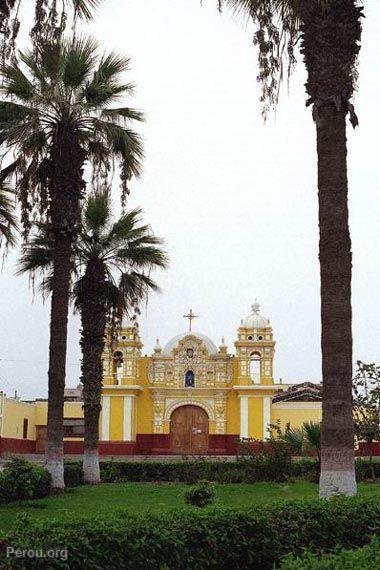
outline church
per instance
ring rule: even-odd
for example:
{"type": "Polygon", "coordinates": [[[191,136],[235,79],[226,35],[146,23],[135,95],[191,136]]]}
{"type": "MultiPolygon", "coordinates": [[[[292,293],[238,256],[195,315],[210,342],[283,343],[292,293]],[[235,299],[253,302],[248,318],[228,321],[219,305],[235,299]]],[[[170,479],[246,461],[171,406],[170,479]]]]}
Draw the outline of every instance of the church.
{"type": "MultiPolygon", "coordinates": [[[[206,335],[193,331],[193,321],[196,317],[191,310],[185,317],[189,319],[189,330],[172,338],[162,347],[158,338],[152,355],[142,355],[142,343],[138,329],[131,321],[124,320],[116,335],[108,339],[103,357],[103,371],[102,408],[99,426],[99,453],[106,455],[235,455],[239,439],[265,440],[269,434],[269,425],[279,421],[283,427],[288,423],[296,427],[307,421],[320,421],[322,409],[320,385],[307,382],[291,385],[276,382],[273,376],[273,366],[276,342],[270,320],[261,315],[259,303],[255,302],[247,316],[240,321],[234,345],[234,353],[230,352],[223,338],[218,346],[206,335]]],[[[0,392],[0,451],[4,453],[14,451],[43,453],[46,434],[47,401],[42,399],[26,402],[16,398],[8,398],[0,392]]],[[[76,389],[67,389],[65,393],[64,415],[65,453],[81,453],[83,449],[83,409],[81,386],[76,389]]]]}

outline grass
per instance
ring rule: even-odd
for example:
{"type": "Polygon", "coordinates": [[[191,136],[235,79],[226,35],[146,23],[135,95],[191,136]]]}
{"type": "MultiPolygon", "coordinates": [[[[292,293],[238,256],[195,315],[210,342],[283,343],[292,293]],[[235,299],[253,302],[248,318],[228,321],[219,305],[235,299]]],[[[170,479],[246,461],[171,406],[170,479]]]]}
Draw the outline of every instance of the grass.
{"type": "MultiPolygon", "coordinates": [[[[44,499],[11,504],[0,507],[0,529],[7,530],[12,526],[20,513],[27,513],[32,519],[52,519],[69,520],[73,515],[77,516],[90,517],[100,514],[113,514],[117,511],[126,511],[137,514],[145,511],[160,512],[174,508],[182,507],[187,508],[184,501],[184,493],[188,486],[184,484],[128,483],[104,484],[97,486],[85,486],[69,489],[64,493],[49,497],[44,499]]],[[[304,498],[317,498],[318,494],[317,484],[305,482],[297,482],[286,484],[267,483],[215,485],[217,504],[221,506],[247,508],[256,505],[263,505],[281,500],[292,500],[304,498]]],[[[361,483],[359,487],[359,496],[375,496],[380,498],[380,483],[361,483]]]]}

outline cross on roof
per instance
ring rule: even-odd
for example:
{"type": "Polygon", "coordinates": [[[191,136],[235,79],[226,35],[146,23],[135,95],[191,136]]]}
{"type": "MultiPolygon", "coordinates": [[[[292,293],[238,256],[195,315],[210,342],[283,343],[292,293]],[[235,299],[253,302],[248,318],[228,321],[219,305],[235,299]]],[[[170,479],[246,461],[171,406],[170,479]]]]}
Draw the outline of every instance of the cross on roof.
{"type": "Polygon", "coordinates": [[[198,318],[198,316],[193,313],[192,309],[190,309],[189,314],[185,315],[183,315],[183,318],[185,318],[189,319],[189,332],[193,331],[192,330],[192,320],[196,318],[198,318]]]}

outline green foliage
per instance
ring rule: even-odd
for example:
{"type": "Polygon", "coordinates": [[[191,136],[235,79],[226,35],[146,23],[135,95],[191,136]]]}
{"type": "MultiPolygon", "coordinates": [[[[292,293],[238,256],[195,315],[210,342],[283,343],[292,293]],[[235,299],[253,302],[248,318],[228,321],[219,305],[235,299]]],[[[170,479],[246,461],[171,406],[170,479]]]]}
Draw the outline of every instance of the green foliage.
{"type": "Polygon", "coordinates": [[[202,480],[192,487],[186,491],[185,496],[185,500],[186,504],[192,505],[201,508],[205,507],[212,504],[215,500],[215,489],[213,485],[208,481],[202,480]]]}
{"type": "Polygon", "coordinates": [[[278,436],[276,431],[274,436],[273,429],[270,432],[270,437],[268,442],[264,442],[252,440],[244,440],[239,442],[238,451],[238,461],[244,462],[247,473],[249,473],[252,481],[261,480],[267,480],[281,482],[288,480],[291,470],[291,447],[278,436]]]}
{"type": "MultiPolygon", "coordinates": [[[[154,268],[166,268],[168,262],[166,254],[161,247],[163,240],[153,235],[149,226],[141,223],[142,210],[138,208],[125,212],[117,220],[113,219],[110,195],[106,191],[90,193],[85,203],[82,212],[80,229],[78,239],[74,247],[72,268],[73,294],[77,308],[81,310],[89,296],[88,286],[97,287],[97,297],[101,306],[105,306],[108,316],[116,312],[118,317],[124,312],[128,312],[146,298],[150,290],[157,291],[159,287],[149,275],[154,268]],[[95,263],[102,265],[102,282],[97,283],[93,278],[89,279],[90,266],[95,263]]],[[[40,272],[43,277],[41,287],[46,294],[51,292],[54,244],[46,226],[38,223],[37,231],[24,246],[19,264],[19,273],[29,272],[33,277],[40,272]]]]}
{"type": "Polygon", "coordinates": [[[3,182],[0,177],[0,247],[4,238],[7,245],[14,246],[16,241],[15,234],[17,227],[17,223],[15,214],[14,193],[12,189],[3,182]]]}
{"type": "MultiPolygon", "coordinates": [[[[101,461],[100,465],[102,482],[111,483],[134,482],[151,482],[196,483],[202,480],[212,481],[216,483],[253,483],[263,481],[270,481],[277,482],[297,478],[317,482],[319,474],[318,461],[314,458],[309,457],[299,458],[290,462],[285,472],[282,464],[280,473],[274,472],[277,460],[269,460],[264,456],[255,460],[219,461],[215,462],[203,460],[151,462],[119,462],[101,461]]],[[[70,462],[65,464],[65,482],[68,487],[72,487],[83,484],[82,467],[82,462],[70,462]]],[[[372,477],[372,470],[371,463],[367,460],[359,458],[356,461],[356,476],[358,481],[363,481],[372,477]]],[[[380,462],[373,462],[375,478],[380,479],[380,462]]]]}
{"type": "Polygon", "coordinates": [[[284,459],[281,455],[263,454],[241,457],[236,461],[218,461],[194,460],[178,462],[100,462],[102,482],[176,482],[195,483],[202,480],[206,480],[221,483],[252,483],[262,481],[273,481],[278,482],[285,481],[292,477],[305,477],[311,474],[315,475],[317,462],[311,458],[293,462],[288,460],[288,455],[284,459]]]}
{"type": "Polygon", "coordinates": [[[311,452],[316,454],[320,459],[321,441],[321,422],[306,421],[298,428],[293,428],[290,423],[286,423],[284,431],[282,428],[280,422],[270,425],[270,441],[273,446],[278,442],[278,444],[285,444],[289,449],[292,454],[301,455],[305,455],[311,452]]]}
{"type": "MultiPolygon", "coordinates": [[[[357,361],[357,369],[353,381],[353,401],[354,429],[357,440],[369,443],[380,440],[380,367],[374,364],[367,364],[357,361]]],[[[372,448],[370,444],[370,460],[372,461],[372,448]]],[[[374,468],[372,468],[372,477],[375,477],[374,468]]]]}
{"type": "Polygon", "coordinates": [[[54,167],[52,160],[53,149],[62,153],[66,153],[64,137],[60,136],[63,124],[66,133],[70,133],[71,140],[78,142],[85,160],[91,164],[94,184],[99,190],[110,186],[114,170],[113,166],[117,164],[121,179],[123,198],[129,192],[128,181],[141,173],[143,153],[141,137],[130,128],[135,122],[144,120],[141,112],[126,106],[120,107],[120,98],[133,94],[133,84],[121,82],[121,74],[129,69],[129,59],[114,54],[102,55],[99,51],[96,41],[91,38],[66,38],[60,42],[42,42],[33,50],[20,54],[19,61],[15,59],[1,66],[3,99],[0,103],[0,140],[11,153],[13,161],[1,174],[1,180],[13,176],[22,208],[22,219],[25,230],[29,229],[31,218],[45,221],[48,204],[47,196],[54,167]],[[110,108],[117,100],[119,107],[110,108]]]}
{"type": "Polygon", "coordinates": [[[286,557],[281,566],[281,570],[347,570],[352,569],[369,570],[373,570],[380,567],[380,539],[375,537],[370,544],[359,549],[344,551],[338,554],[330,554],[319,557],[315,554],[307,550],[301,557],[297,558],[292,556],[286,557]]]}
{"type": "Polygon", "coordinates": [[[42,467],[33,465],[21,458],[13,458],[7,462],[2,472],[0,472],[0,503],[7,503],[13,501],[29,499],[38,499],[49,495],[51,488],[51,478],[49,473],[42,467]]]}
{"type": "MultiPolygon", "coordinates": [[[[380,502],[376,499],[359,500],[340,498],[328,501],[302,501],[248,509],[231,509],[183,510],[166,513],[132,516],[123,510],[111,516],[104,516],[73,518],[69,521],[51,519],[37,522],[25,519],[10,531],[0,534],[0,540],[3,546],[0,555],[0,565],[5,564],[5,547],[9,544],[23,549],[38,548],[45,550],[66,546],[69,554],[68,568],[113,568],[136,569],[157,568],[232,569],[251,568],[270,569],[279,564],[286,554],[301,556],[306,547],[318,554],[332,552],[338,548],[360,547],[369,542],[372,535],[380,532],[380,502]]],[[[15,560],[11,567],[35,568],[35,560],[15,560]]]]}
{"type": "Polygon", "coordinates": [[[64,481],[66,487],[75,487],[84,484],[83,475],[83,466],[81,462],[70,462],[64,464],[64,481]]]}

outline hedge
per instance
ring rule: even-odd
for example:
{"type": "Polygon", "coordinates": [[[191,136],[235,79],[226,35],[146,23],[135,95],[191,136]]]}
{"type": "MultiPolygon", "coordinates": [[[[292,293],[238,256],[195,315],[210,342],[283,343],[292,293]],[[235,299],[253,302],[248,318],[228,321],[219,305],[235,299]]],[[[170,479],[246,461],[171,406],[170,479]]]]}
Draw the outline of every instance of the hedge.
{"type": "Polygon", "coordinates": [[[308,501],[279,504],[264,508],[240,509],[226,509],[208,508],[203,510],[191,509],[136,516],[120,511],[111,517],[75,518],[68,522],[53,519],[34,521],[24,517],[12,531],[0,534],[2,549],[0,556],[0,566],[10,564],[5,555],[6,547],[47,551],[68,549],[68,561],[52,560],[36,563],[36,559],[12,559],[11,568],[77,568],[170,569],[175,570],[188,569],[199,570],[208,569],[229,570],[249,568],[264,570],[278,566],[285,555],[300,556],[306,547],[319,554],[342,548],[360,547],[369,542],[373,534],[380,533],[380,501],[373,499],[368,500],[340,498],[328,501],[308,501]]]}
{"type": "Polygon", "coordinates": [[[4,469],[0,473],[0,504],[4,504],[9,502],[28,499],[38,499],[49,495],[51,491],[51,477],[49,472],[41,466],[37,466],[30,463],[21,458],[13,458],[6,463],[4,469]]]}
{"type": "MultiPolygon", "coordinates": [[[[315,479],[317,471],[317,465],[316,460],[307,458],[292,462],[289,466],[279,465],[271,458],[264,457],[257,462],[253,460],[223,461],[191,460],[187,461],[143,462],[100,462],[102,482],[180,482],[193,483],[203,480],[225,483],[251,483],[261,481],[285,481],[292,477],[307,477],[315,479]]],[[[75,486],[83,483],[82,464],[73,462],[65,464],[65,480],[67,487],[75,486]]]]}
{"type": "MultiPolygon", "coordinates": [[[[312,458],[303,458],[293,461],[288,465],[279,465],[264,458],[258,462],[250,460],[222,461],[192,460],[187,461],[137,462],[116,462],[109,461],[100,463],[102,482],[176,482],[195,483],[201,480],[206,480],[221,483],[251,483],[261,481],[284,481],[294,478],[305,478],[312,481],[318,481],[318,470],[317,461],[312,458]]],[[[82,464],[78,462],[70,462],[65,464],[65,478],[66,486],[70,487],[83,484],[82,464]]],[[[371,469],[368,460],[359,459],[356,463],[357,481],[371,478],[371,469]]],[[[375,477],[380,478],[380,463],[374,463],[375,477]]]]}
{"type": "Polygon", "coordinates": [[[373,570],[380,567],[380,542],[379,538],[375,538],[369,545],[354,550],[344,551],[338,554],[329,554],[319,557],[309,551],[299,558],[291,556],[284,561],[281,566],[281,570],[348,570],[352,569],[369,570],[373,570]]]}

